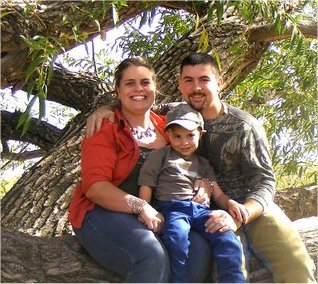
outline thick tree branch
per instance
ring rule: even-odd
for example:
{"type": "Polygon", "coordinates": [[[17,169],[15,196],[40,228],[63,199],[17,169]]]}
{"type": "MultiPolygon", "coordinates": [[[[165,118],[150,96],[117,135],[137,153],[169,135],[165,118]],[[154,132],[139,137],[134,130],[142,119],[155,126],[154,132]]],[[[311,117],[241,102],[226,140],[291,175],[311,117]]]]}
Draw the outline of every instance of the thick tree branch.
{"type": "Polygon", "coordinates": [[[14,140],[31,143],[37,146],[43,150],[48,151],[53,148],[53,147],[58,140],[62,132],[60,129],[48,123],[42,121],[40,122],[36,119],[32,118],[32,120],[28,131],[21,138],[21,129],[18,130],[16,127],[21,113],[17,111],[13,113],[7,111],[3,110],[1,112],[1,121],[2,119],[1,128],[2,140],[14,140]]]}
{"type": "Polygon", "coordinates": [[[72,72],[62,68],[56,67],[50,84],[48,87],[48,92],[47,99],[61,104],[67,106],[74,108],[77,110],[85,112],[89,110],[93,107],[95,98],[99,95],[112,93],[112,86],[108,86],[105,82],[96,77],[95,77],[90,74],[72,72]]]}
{"type": "MultiPolygon", "coordinates": [[[[249,35],[247,38],[250,43],[255,42],[271,42],[284,39],[290,38],[292,33],[293,27],[291,27],[287,28],[284,32],[280,33],[278,33],[274,26],[267,25],[263,25],[263,26],[256,27],[249,30],[249,35]]],[[[317,39],[318,34],[317,29],[318,29],[317,22],[309,21],[298,21],[297,26],[303,35],[305,37],[310,38],[317,39]]]]}
{"type": "MultiPolygon", "coordinates": [[[[40,237],[35,237],[3,227],[2,228],[1,278],[3,282],[48,282],[63,283],[70,282],[74,283],[93,282],[122,282],[123,278],[101,267],[85,253],[74,236],[68,236],[52,238],[40,237]]],[[[317,217],[305,218],[293,223],[299,230],[303,240],[312,258],[317,262],[316,256],[317,252],[318,234],[317,217]],[[306,225],[310,222],[310,226],[306,225]]],[[[252,283],[259,282],[273,282],[271,274],[261,263],[256,257],[252,255],[251,260],[250,279],[252,283]]]]}

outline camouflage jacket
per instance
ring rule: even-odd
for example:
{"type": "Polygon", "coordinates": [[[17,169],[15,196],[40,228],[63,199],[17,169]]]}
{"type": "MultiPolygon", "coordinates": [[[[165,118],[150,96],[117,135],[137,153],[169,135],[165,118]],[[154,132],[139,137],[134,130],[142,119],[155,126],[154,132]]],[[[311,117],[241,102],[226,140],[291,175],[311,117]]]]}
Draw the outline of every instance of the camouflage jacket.
{"type": "Polygon", "coordinates": [[[200,150],[200,154],[208,159],[213,167],[219,184],[224,192],[234,199],[243,201],[247,198],[251,198],[257,200],[266,209],[270,201],[272,201],[275,189],[275,179],[272,167],[268,144],[264,129],[258,121],[252,116],[246,112],[224,103],[224,113],[219,116],[215,119],[205,121],[205,128],[207,131],[201,141],[200,150]]]}

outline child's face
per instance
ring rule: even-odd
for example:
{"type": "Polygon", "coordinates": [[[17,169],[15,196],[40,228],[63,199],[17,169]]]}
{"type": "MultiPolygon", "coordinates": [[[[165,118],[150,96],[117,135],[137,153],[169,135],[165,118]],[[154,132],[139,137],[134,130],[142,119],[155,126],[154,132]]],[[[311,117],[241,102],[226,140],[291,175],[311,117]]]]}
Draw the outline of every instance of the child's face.
{"type": "Polygon", "coordinates": [[[186,157],[190,156],[195,152],[198,147],[200,138],[201,138],[201,131],[198,129],[192,130],[188,130],[182,127],[177,125],[172,125],[167,131],[168,134],[170,139],[170,143],[172,148],[183,156],[186,157]]]}

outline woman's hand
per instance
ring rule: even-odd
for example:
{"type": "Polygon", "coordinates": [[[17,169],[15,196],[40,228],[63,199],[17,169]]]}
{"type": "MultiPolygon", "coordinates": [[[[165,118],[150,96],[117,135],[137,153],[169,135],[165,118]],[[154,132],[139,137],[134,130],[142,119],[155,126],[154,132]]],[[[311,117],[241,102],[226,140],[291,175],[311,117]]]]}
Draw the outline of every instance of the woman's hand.
{"type": "Polygon", "coordinates": [[[156,210],[149,204],[147,203],[142,209],[142,210],[138,218],[139,220],[140,221],[146,225],[149,229],[156,233],[160,232],[164,222],[164,216],[156,210]]]}
{"type": "Polygon", "coordinates": [[[103,119],[107,119],[112,122],[114,122],[114,111],[110,110],[108,106],[104,106],[100,107],[96,110],[87,118],[86,127],[86,138],[88,138],[92,137],[94,133],[99,131],[101,127],[103,119]]]}
{"type": "Polygon", "coordinates": [[[210,214],[210,218],[206,221],[205,226],[206,228],[206,232],[211,233],[218,231],[222,233],[231,230],[235,233],[237,231],[238,227],[236,223],[229,213],[224,210],[213,210],[210,214]]]}
{"type": "Polygon", "coordinates": [[[208,204],[210,203],[211,193],[211,186],[209,182],[207,180],[203,179],[199,179],[195,181],[194,187],[194,191],[196,192],[192,200],[193,201],[203,204],[208,204]]]}

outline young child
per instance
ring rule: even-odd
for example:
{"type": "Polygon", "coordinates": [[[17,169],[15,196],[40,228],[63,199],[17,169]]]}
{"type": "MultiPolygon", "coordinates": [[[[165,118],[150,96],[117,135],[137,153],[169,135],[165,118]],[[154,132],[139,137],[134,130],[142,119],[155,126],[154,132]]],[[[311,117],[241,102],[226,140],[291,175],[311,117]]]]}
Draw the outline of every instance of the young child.
{"type": "Polygon", "coordinates": [[[205,228],[205,223],[209,218],[212,211],[209,206],[192,201],[194,194],[194,182],[198,179],[207,179],[211,185],[211,198],[218,207],[228,211],[233,217],[244,221],[248,217],[245,207],[226,196],[214,180],[214,173],[209,163],[206,159],[195,154],[200,139],[204,132],[204,125],[202,115],[187,104],[183,104],[174,108],[167,113],[167,124],[165,129],[170,139],[170,145],[156,150],[152,151],[143,165],[139,175],[140,197],[150,202],[153,196],[155,208],[164,216],[159,218],[164,220],[163,224],[153,222],[155,217],[151,219],[151,211],[147,220],[143,220],[146,225],[155,232],[159,231],[163,241],[170,255],[171,277],[171,282],[190,282],[187,266],[189,247],[188,235],[191,227],[204,236],[210,243],[214,260],[216,264],[217,282],[240,283],[247,281],[242,271],[242,257],[243,253],[241,244],[234,232],[230,230],[224,232],[206,233],[205,228]]]}

